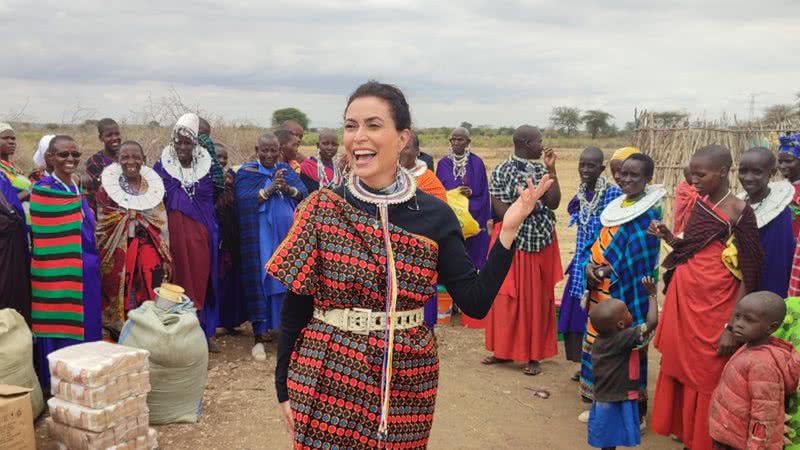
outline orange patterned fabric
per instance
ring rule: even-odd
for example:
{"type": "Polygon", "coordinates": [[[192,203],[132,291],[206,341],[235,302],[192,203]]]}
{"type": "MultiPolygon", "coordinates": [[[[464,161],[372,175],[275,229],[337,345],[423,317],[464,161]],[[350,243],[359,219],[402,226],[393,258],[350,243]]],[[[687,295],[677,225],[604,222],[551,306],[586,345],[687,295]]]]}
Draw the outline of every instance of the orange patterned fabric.
{"type": "Polygon", "coordinates": [[[447,202],[447,194],[445,188],[441,182],[432,171],[426,170],[424,173],[416,178],[418,189],[440,199],[445,202],[447,202]]]}

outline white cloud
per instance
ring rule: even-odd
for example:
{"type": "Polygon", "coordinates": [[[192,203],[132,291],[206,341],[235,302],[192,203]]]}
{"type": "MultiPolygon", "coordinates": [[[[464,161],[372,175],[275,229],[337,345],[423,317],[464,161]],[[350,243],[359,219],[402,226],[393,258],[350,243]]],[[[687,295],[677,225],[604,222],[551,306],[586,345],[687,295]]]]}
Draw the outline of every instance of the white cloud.
{"type": "Polygon", "coordinates": [[[410,98],[418,126],[454,125],[463,120],[498,125],[545,124],[552,106],[563,105],[606,109],[621,123],[630,119],[634,108],[679,109],[713,118],[725,113],[748,116],[750,93],[760,93],[757,106],[791,102],[798,85],[800,40],[795,35],[800,3],[791,0],[678,2],[674,1],[510,1],[464,0],[455,7],[439,2],[415,0],[356,0],[109,2],[83,1],[68,2],[0,1],[1,38],[5,44],[4,109],[12,112],[27,104],[26,114],[39,122],[67,120],[78,104],[100,116],[129,117],[148,108],[148,98],[158,98],[174,87],[186,103],[231,120],[266,124],[272,109],[292,105],[305,110],[317,126],[338,125],[346,95],[365,79],[375,78],[399,84],[410,98]]]}

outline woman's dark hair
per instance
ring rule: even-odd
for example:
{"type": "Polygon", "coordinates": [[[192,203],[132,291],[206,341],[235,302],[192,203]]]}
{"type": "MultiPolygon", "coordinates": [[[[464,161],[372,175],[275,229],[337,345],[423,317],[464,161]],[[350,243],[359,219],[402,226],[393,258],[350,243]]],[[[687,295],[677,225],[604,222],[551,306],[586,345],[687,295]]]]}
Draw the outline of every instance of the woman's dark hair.
{"type": "Polygon", "coordinates": [[[145,153],[141,144],[136,141],[132,140],[126,140],[120,145],[120,149],[121,149],[126,146],[137,146],[144,157],[145,153]]]}
{"type": "Polygon", "coordinates": [[[71,136],[67,135],[55,135],[50,141],[47,149],[45,154],[51,155],[55,153],[56,147],[54,146],[60,142],[68,141],[70,142],[74,142],[74,140],[71,136]]]}
{"type": "Polygon", "coordinates": [[[655,164],[652,158],[642,153],[636,153],[629,156],[626,160],[633,160],[642,162],[644,165],[644,175],[648,178],[652,178],[654,174],[655,164]]]}
{"type": "Polygon", "coordinates": [[[99,136],[102,137],[105,128],[113,126],[118,126],[117,122],[114,120],[110,118],[103,118],[97,122],[97,128],[99,136]]]}
{"type": "Polygon", "coordinates": [[[345,111],[355,99],[366,97],[376,97],[381,99],[388,103],[391,114],[395,124],[396,130],[400,131],[411,128],[411,116],[409,107],[405,97],[401,90],[395,86],[370,80],[357,88],[349,97],[345,111]]]}

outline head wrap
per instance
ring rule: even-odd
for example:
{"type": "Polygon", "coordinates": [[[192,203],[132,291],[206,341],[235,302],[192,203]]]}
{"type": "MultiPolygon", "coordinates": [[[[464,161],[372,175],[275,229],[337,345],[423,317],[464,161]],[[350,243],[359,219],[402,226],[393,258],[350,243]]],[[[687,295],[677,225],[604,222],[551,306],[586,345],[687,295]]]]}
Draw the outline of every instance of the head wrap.
{"type": "Polygon", "coordinates": [[[50,142],[55,136],[51,134],[44,136],[40,139],[36,150],[33,156],[33,160],[34,164],[37,168],[44,168],[46,165],[44,157],[47,150],[49,146],[50,142]]]}
{"type": "Polygon", "coordinates": [[[197,143],[199,124],[199,117],[193,113],[186,113],[180,117],[174,127],[172,137],[173,141],[180,137],[189,137],[193,142],[197,143]]]}
{"type": "Polygon", "coordinates": [[[779,153],[786,153],[790,154],[796,158],[800,158],[800,133],[797,133],[788,135],[779,136],[779,153]]]}
{"type": "Polygon", "coordinates": [[[611,159],[612,161],[615,160],[623,161],[633,154],[638,154],[642,152],[636,147],[623,147],[614,152],[611,159]]]}
{"type": "Polygon", "coordinates": [[[0,123],[0,133],[7,131],[14,131],[13,128],[10,124],[6,123],[0,123]]]}

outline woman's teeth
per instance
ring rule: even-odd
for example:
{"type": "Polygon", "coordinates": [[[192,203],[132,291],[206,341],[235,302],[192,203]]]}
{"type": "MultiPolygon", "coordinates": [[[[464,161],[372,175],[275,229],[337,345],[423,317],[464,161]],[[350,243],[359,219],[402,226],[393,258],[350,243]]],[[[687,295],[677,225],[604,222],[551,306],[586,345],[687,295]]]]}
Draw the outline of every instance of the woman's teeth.
{"type": "Polygon", "coordinates": [[[354,156],[357,161],[368,161],[373,158],[376,154],[376,152],[367,150],[357,150],[353,152],[354,156]]]}

